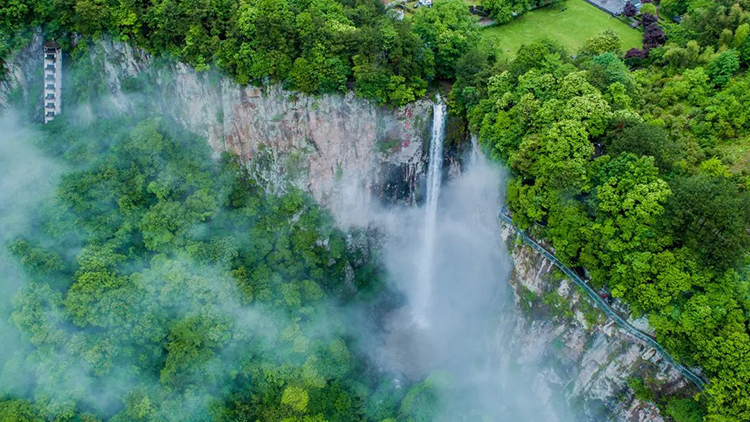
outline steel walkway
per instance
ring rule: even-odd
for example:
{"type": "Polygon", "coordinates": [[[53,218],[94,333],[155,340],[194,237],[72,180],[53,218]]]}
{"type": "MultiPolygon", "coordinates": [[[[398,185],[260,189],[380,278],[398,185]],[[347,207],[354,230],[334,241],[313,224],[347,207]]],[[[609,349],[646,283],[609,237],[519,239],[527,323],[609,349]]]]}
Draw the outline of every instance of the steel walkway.
{"type": "Polygon", "coordinates": [[[676,362],[664,348],[649,335],[633,326],[615,312],[597,293],[589,284],[584,281],[574,272],[566,266],[553,255],[531,238],[521,229],[514,224],[511,217],[506,214],[505,209],[498,215],[516,230],[523,240],[539,253],[552,262],[572,280],[586,291],[588,295],[596,304],[601,309],[621,328],[653,348],[672,366],[680,372],[701,390],[705,389],[705,382],[696,374],[686,367],[676,362]]]}

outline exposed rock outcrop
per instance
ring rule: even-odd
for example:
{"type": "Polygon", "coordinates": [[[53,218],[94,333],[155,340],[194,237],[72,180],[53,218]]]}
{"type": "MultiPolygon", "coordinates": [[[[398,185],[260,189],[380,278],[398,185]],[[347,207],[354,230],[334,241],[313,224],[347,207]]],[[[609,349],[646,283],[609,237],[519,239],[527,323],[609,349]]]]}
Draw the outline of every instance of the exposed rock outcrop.
{"type": "Polygon", "coordinates": [[[514,266],[510,281],[515,293],[515,301],[522,310],[513,338],[522,351],[517,358],[519,362],[538,362],[544,369],[540,379],[549,384],[558,384],[568,391],[568,400],[579,405],[583,415],[590,421],[609,421],[656,422],[665,420],[656,405],[637,399],[627,382],[635,378],[643,380],[648,384],[659,386],[659,394],[690,394],[698,392],[682,375],[651,349],[607,319],[595,306],[588,296],[561,272],[555,271],[555,265],[528,246],[517,241],[513,227],[504,223],[503,235],[509,248],[514,266]]]}
{"type": "Polygon", "coordinates": [[[10,60],[4,63],[3,75],[0,79],[0,109],[8,108],[15,99],[27,103],[32,99],[38,104],[41,122],[42,94],[43,90],[42,81],[42,65],[43,61],[42,52],[43,37],[39,34],[35,34],[27,47],[14,53],[10,60]],[[39,85],[32,87],[32,83],[39,85]]]}
{"type": "MultiPolygon", "coordinates": [[[[271,191],[284,189],[290,183],[311,193],[319,201],[330,208],[344,224],[357,222],[355,216],[368,214],[361,207],[368,207],[372,193],[389,201],[414,202],[417,194],[417,178],[424,171],[423,140],[428,139],[431,119],[431,102],[423,100],[395,109],[379,107],[352,94],[313,96],[290,92],[275,84],[263,87],[242,86],[213,72],[197,72],[189,66],[159,59],[126,44],[104,38],[91,43],[85,56],[79,59],[110,95],[110,102],[123,111],[133,107],[144,95],[194,133],[205,137],[216,153],[230,151],[244,158],[255,176],[271,191]],[[129,87],[145,81],[152,92],[145,94],[129,87]]],[[[36,34],[27,48],[19,52],[7,63],[8,77],[0,88],[0,107],[9,105],[11,98],[19,93],[29,103],[37,100],[37,69],[41,72],[41,34],[36,34]]],[[[74,82],[64,87],[75,87],[74,82]]]]}

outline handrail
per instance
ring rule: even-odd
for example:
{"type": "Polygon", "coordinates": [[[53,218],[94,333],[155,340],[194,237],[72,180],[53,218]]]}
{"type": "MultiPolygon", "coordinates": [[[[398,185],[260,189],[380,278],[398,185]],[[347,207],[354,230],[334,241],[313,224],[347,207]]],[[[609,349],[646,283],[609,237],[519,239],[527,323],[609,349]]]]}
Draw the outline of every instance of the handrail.
{"type": "Polygon", "coordinates": [[[633,326],[615,312],[596,292],[592,287],[566,266],[553,255],[526,234],[524,230],[516,226],[511,217],[505,213],[505,207],[503,207],[503,212],[500,213],[500,218],[513,227],[530,246],[553,263],[579,286],[583,288],[591,299],[620,327],[624,329],[632,335],[655,349],[665,360],[693,383],[701,392],[705,387],[705,382],[696,374],[686,367],[676,362],[664,348],[649,335],[633,326]]]}

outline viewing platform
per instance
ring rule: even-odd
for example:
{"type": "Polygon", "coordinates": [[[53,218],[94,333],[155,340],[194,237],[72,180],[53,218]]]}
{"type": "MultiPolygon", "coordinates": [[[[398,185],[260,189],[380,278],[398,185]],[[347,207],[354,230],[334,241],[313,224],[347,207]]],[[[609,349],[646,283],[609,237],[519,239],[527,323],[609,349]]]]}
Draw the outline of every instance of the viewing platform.
{"type": "Polygon", "coordinates": [[[43,46],[43,53],[44,57],[43,61],[44,73],[44,122],[45,124],[53,120],[55,116],[61,114],[61,96],[62,74],[62,55],[60,46],[53,41],[46,41],[43,46]]]}

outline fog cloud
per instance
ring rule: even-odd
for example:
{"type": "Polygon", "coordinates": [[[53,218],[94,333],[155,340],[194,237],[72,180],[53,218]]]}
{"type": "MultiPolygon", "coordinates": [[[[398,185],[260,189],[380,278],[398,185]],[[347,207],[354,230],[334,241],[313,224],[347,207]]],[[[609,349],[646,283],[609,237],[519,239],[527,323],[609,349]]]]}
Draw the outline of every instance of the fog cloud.
{"type": "Polygon", "coordinates": [[[420,258],[423,248],[424,212],[421,208],[409,207],[378,212],[373,217],[374,224],[382,226],[385,233],[384,257],[390,281],[407,296],[408,302],[386,317],[381,344],[377,348],[376,359],[382,365],[414,382],[433,374],[442,374],[452,380],[441,390],[439,420],[447,422],[461,420],[514,421],[562,421],[573,420],[557,403],[561,392],[552,390],[539,376],[543,368],[530,363],[520,363],[514,330],[517,312],[508,280],[512,265],[501,234],[500,220],[496,217],[502,206],[507,174],[502,168],[487,161],[475,150],[465,172],[445,184],[439,196],[430,297],[426,299],[417,297],[425,292],[416,286],[423,262],[420,258]],[[426,324],[414,323],[412,304],[425,301],[429,304],[426,324]]]}
{"type": "MultiPolygon", "coordinates": [[[[10,323],[11,299],[22,284],[20,268],[9,256],[5,244],[18,236],[31,232],[33,223],[42,203],[52,195],[62,168],[57,164],[40,153],[34,144],[38,139],[38,134],[21,124],[17,113],[8,112],[0,115],[0,246],[0,280],[2,280],[2,294],[0,294],[0,336],[3,340],[0,349],[0,369],[12,358],[20,346],[20,335],[10,323]]],[[[0,395],[8,384],[0,377],[0,395]]]]}

